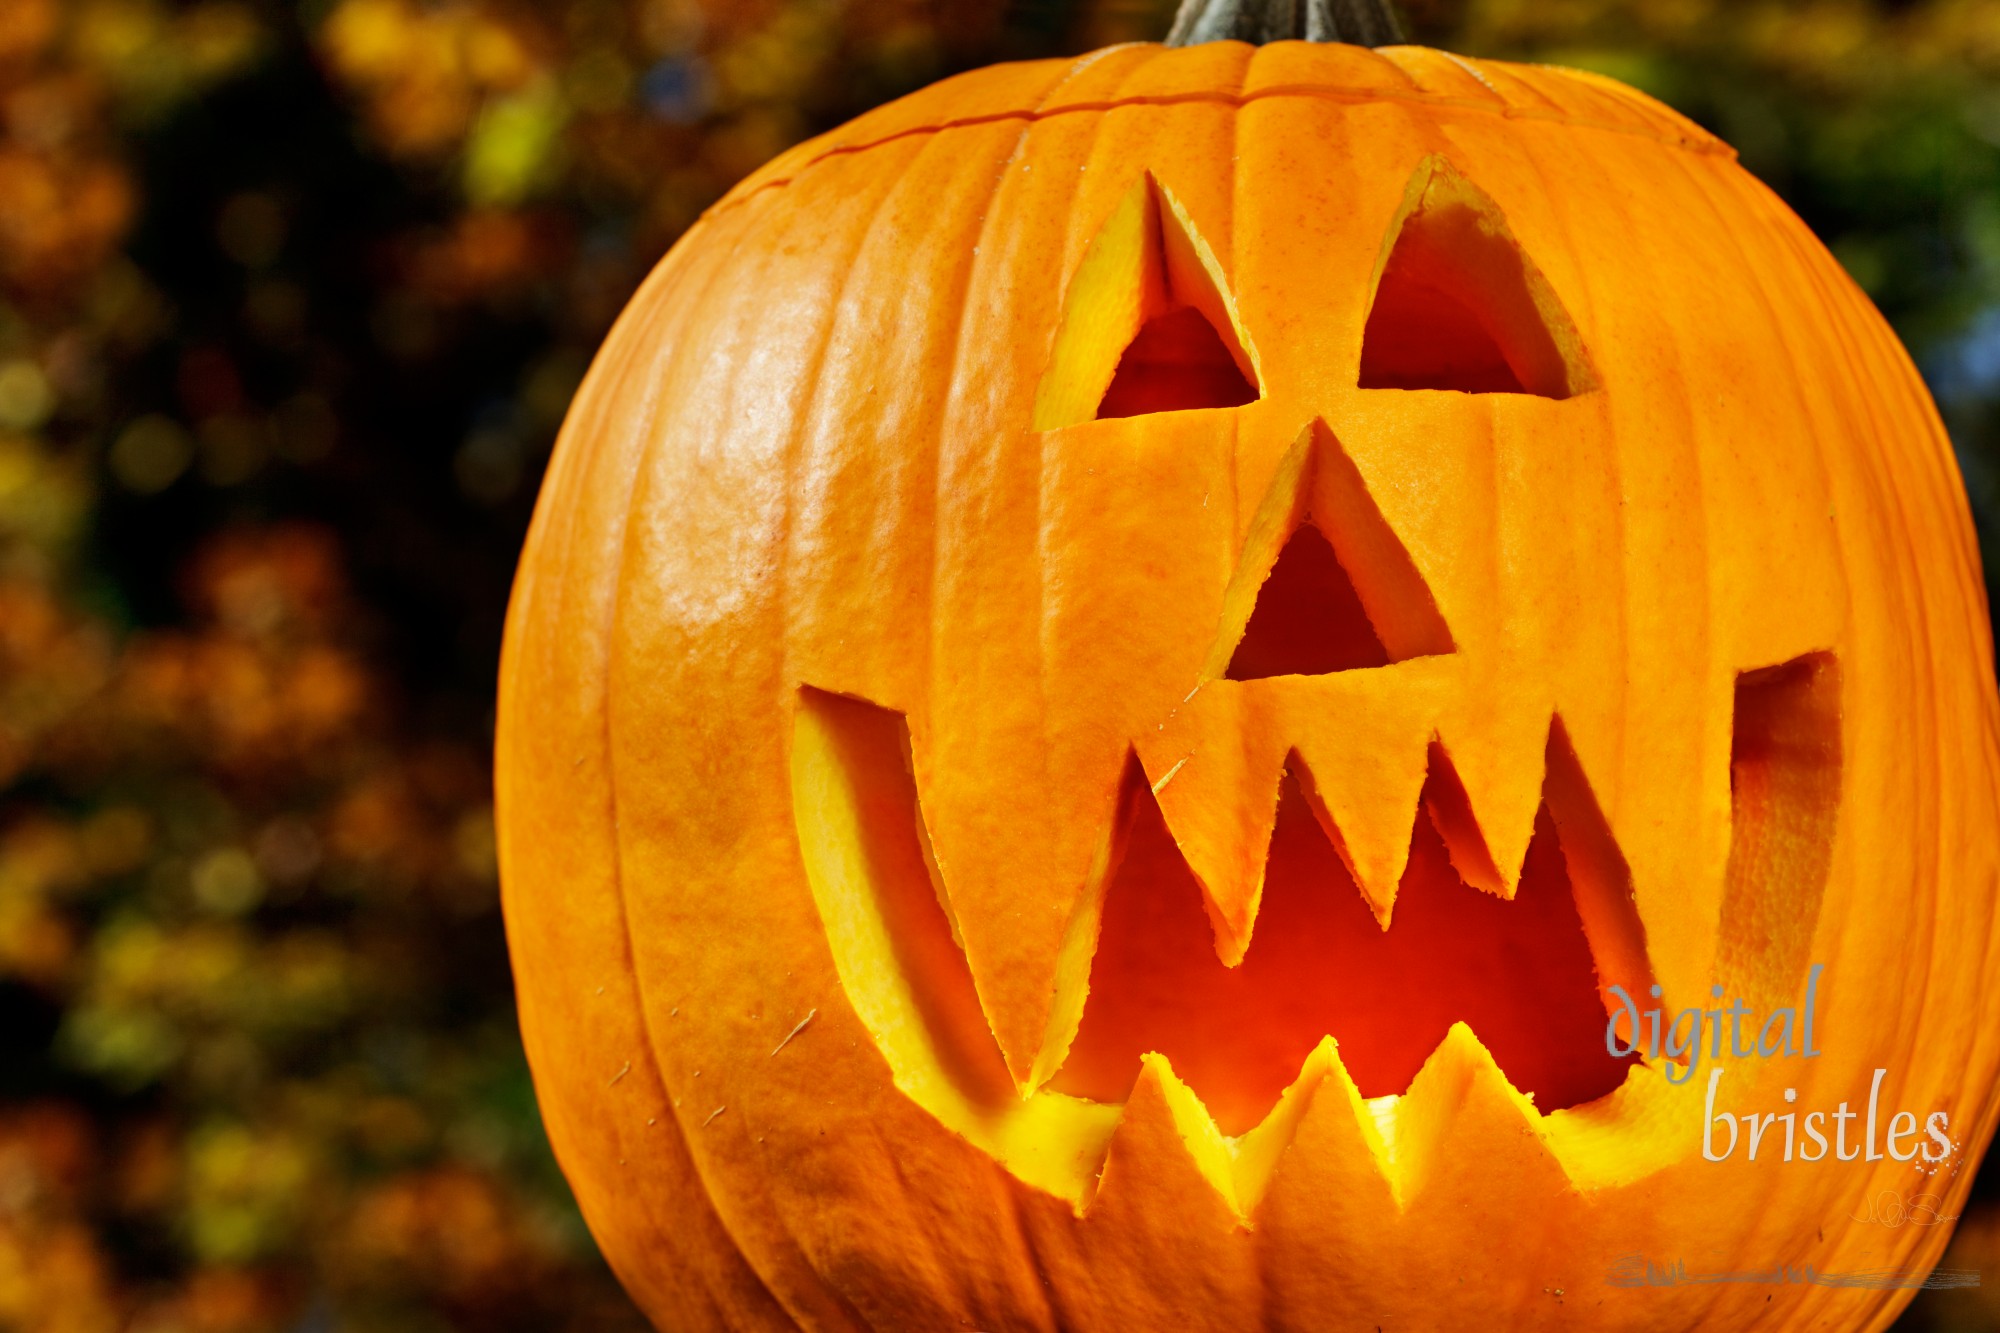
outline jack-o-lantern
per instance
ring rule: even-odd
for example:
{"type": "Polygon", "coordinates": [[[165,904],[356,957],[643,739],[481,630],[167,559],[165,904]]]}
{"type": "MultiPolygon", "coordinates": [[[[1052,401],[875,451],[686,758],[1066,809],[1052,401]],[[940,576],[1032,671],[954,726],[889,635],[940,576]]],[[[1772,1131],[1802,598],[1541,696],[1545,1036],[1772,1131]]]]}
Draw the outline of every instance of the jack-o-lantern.
{"type": "MultiPolygon", "coordinates": [[[[1608,79],[1397,47],[1220,41],[995,68],[947,81],[780,156],[712,209],[659,266],[617,326],[571,410],[519,573],[502,678],[498,786],[505,897],[527,1043],[552,1142],[613,1267],[663,1329],[1147,1329],[1571,1327],[1760,1329],[1883,1326],[1949,1228],[1868,1224],[1883,1191],[1954,1211],[1995,1120],[1996,702],[1977,555],[1947,440],[1910,362],[1874,309],[1794,216],[1694,124],[1608,79]],[[1617,1055],[1610,1034],[1733,1003],[1786,1018],[1781,1048],[1617,1055]],[[1793,1153],[1793,1117],[1868,1101],[1868,1155],[1793,1153]],[[1945,1116],[1948,1155],[1879,1151],[1875,1111],[1945,1116]],[[1758,1132],[1764,1151],[1715,1152],[1713,1112],[1758,1132]]],[[[1214,5],[1194,35],[1264,20],[1214,5]]]]}

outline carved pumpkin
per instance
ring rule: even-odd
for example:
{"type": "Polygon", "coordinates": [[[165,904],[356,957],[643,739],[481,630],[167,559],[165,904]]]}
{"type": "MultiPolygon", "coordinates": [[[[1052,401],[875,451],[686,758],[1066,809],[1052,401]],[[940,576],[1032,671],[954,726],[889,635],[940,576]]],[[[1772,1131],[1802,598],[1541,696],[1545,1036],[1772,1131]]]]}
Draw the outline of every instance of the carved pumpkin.
{"type": "Polygon", "coordinates": [[[618,324],[571,410],[521,566],[504,661],[498,744],[501,858],[524,1030],[551,1138],[606,1256],[662,1328],[1462,1329],[1498,1310],[1513,1327],[1881,1327],[1904,1293],[1803,1284],[1613,1285],[1629,1256],[1708,1270],[1872,1270],[1934,1263],[1946,1230],[1854,1223],[1882,1189],[1960,1198],[1994,1121],[1995,698],[1979,568],[1947,439],[1897,340],[1805,227],[1697,126],[1610,80],[1399,48],[1221,42],[1001,67],[947,81],[782,155],[720,202],[664,260],[618,324]],[[1727,1061],[1718,1105],[1747,1114],[1858,1103],[1881,1067],[1883,1110],[1946,1111],[1958,1152],[1933,1176],[1904,1161],[1704,1160],[1702,1082],[1606,1050],[1607,986],[1665,1008],[1796,1005],[1816,963],[1819,1057],[1727,1061]]]}

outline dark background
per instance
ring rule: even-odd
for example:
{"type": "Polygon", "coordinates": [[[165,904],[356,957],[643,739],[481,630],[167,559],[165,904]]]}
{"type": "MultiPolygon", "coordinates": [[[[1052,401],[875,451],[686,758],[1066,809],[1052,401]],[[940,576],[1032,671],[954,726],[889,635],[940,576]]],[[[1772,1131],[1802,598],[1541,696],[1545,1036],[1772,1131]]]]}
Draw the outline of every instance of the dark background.
{"type": "MultiPolygon", "coordinates": [[[[634,285],[701,209],[778,149],[946,73],[1004,59],[1062,54],[1165,32],[1166,0],[546,0],[200,0],[0,0],[0,1329],[22,1333],[639,1329],[596,1255],[543,1143],[517,1038],[495,890],[488,759],[496,652],[513,564],[553,434],[587,358],[634,285]]],[[[1937,391],[1982,516],[2000,496],[2000,5],[1983,0],[1408,0],[1415,36],[1465,53],[1580,64],[1637,83],[1718,131],[1805,216],[1897,326],[1937,391]]],[[[2000,1329],[2000,1182],[1979,1190],[1947,1263],[1985,1271],[1982,1291],[1920,1301],[1907,1328],[2000,1329]]]]}

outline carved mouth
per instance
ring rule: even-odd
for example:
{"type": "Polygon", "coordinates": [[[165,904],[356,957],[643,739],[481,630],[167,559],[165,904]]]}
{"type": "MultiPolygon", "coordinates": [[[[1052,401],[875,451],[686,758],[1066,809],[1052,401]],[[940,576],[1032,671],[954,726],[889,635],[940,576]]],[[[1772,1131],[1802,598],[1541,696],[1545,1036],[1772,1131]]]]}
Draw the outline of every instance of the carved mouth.
{"type": "MultiPolygon", "coordinates": [[[[1099,1101],[1125,1101],[1146,1052],[1159,1052],[1204,1103],[1224,1134],[1241,1134],[1261,1121],[1322,1037],[1333,1036],[1346,1069],[1365,1099],[1402,1093],[1454,1022],[1468,1023],[1513,1085],[1546,1110],[1575,1106],[1609,1093],[1624,1080],[1626,1062],[1607,1054],[1596,964],[1579,913],[1554,821],[1544,809],[1512,902],[1464,883],[1429,817],[1419,819],[1390,921],[1378,922],[1318,819],[1297,773],[1288,773],[1282,788],[1255,931],[1241,962],[1232,969],[1219,962],[1198,885],[1143,784],[1129,778],[1124,851],[1109,887],[1082,1020],[1066,1059],[1048,1087],[1099,1101]]],[[[1628,899],[1608,905],[1634,937],[1643,933],[1628,899]]],[[[1429,782],[1431,806],[1450,776],[1439,766],[1429,782]]]]}
{"type": "MultiPolygon", "coordinates": [[[[1656,1069],[1606,1053],[1603,987],[1615,981],[1641,996],[1652,979],[1622,860],[1558,722],[1551,729],[1543,808],[1512,900],[1468,884],[1453,861],[1469,815],[1447,756],[1436,745],[1394,910],[1380,917],[1356,886],[1296,755],[1284,779],[1254,931],[1236,966],[1224,965],[1197,880],[1176,845],[1136,760],[1129,766],[1096,929],[1084,931],[1089,984],[1072,1037],[1039,1087],[1018,1088],[982,1011],[955,922],[949,885],[931,855],[901,713],[809,687],[800,690],[792,766],[800,848],[844,988],[904,1093],[1030,1183],[1087,1206],[1124,1104],[1148,1066],[1175,1102],[1175,1119],[1199,1163],[1202,1140],[1227,1145],[1209,1173],[1232,1204],[1247,1213],[1316,1089],[1338,1084],[1398,1198],[1417,1185],[1412,1125],[1440,1118],[1422,1102],[1461,1098],[1476,1085],[1505,1101],[1580,1184],[1649,1170],[1642,1151],[1611,1167],[1565,1157],[1564,1141],[1600,1137],[1607,1122],[1640,1118],[1661,1083],[1656,1069]]],[[[1780,987],[1803,963],[1828,865],[1839,772],[1837,662],[1823,652],[1739,677],[1731,778],[1735,819],[1723,927],[1754,955],[1717,964],[1780,987]]]]}

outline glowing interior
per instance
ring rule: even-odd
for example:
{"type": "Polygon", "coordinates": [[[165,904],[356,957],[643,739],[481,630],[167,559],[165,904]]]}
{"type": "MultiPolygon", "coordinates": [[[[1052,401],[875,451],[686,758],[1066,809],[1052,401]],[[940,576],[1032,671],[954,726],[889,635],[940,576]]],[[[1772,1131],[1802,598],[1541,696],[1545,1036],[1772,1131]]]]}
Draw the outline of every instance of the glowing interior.
{"type": "Polygon", "coordinates": [[[1388,655],[1368,618],[1358,594],[1332,546],[1315,525],[1306,522],[1295,529],[1261,589],[1250,620],[1229,664],[1228,679],[1245,680],[1292,674],[1312,674],[1387,665],[1388,655]]]}
{"type": "MultiPolygon", "coordinates": [[[[1248,1218],[1314,1098],[1344,1099],[1347,1128],[1402,1205],[1450,1155],[1446,1142],[1466,1115],[1518,1126],[1584,1191],[1640,1179],[1685,1148],[1661,1071],[1606,1054],[1599,986],[1615,979],[1638,995],[1651,980],[1628,874],[1559,720],[1552,727],[1542,810],[1513,900],[1471,884],[1492,871],[1448,756],[1435,744],[1405,873],[1389,921],[1377,921],[1347,871],[1301,776],[1285,778],[1256,927],[1239,966],[1222,966],[1196,884],[1135,764],[1128,778],[1100,912],[1074,935],[1089,981],[1074,1040],[1047,1082],[1016,1088],[983,1015],[951,914],[950,891],[929,853],[903,716],[863,701],[802,688],[791,765],[801,856],[843,987],[902,1092],[1024,1181],[1086,1209],[1139,1070],[1151,1067],[1188,1157],[1241,1218],[1248,1218]]],[[[1731,772],[1737,813],[1723,921],[1748,926],[1736,974],[1780,987],[1802,968],[1827,867],[1840,786],[1838,662],[1816,653],[1740,679],[1731,772]],[[1798,892],[1813,905],[1800,920],[1798,892]]]]}
{"type": "Polygon", "coordinates": [[[1146,321],[1122,354],[1116,372],[1095,413],[1098,418],[1128,417],[1160,412],[1236,406],[1255,401],[1257,393],[1236,364],[1219,334],[1201,311],[1191,306],[1178,306],[1146,321]]]}
{"type": "Polygon", "coordinates": [[[1050,360],[1038,391],[1033,417],[1035,429],[1050,429],[1096,419],[1244,404],[1258,398],[1259,372],[1218,261],[1178,201],[1150,176],[1144,176],[1126,194],[1090,244],[1068,286],[1050,360]]]}
{"type": "MultiPolygon", "coordinates": [[[[1588,968],[1573,917],[1564,915],[1560,854],[1544,819],[1518,905],[1464,887],[1424,823],[1389,933],[1382,933],[1295,789],[1286,793],[1265,907],[1243,966],[1226,970],[1216,959],[1196,888],[1142,782],[1130,791],[1120,831],[1123,844],[1090,963],[1093,986],[1077,1043],[1050,1085],[1018,1091],[983,1018],[924,831],[901,714],[808,687],[800,691],[791,769],[801,854],[842,984],[901,1091],[1024,1181],[1086,1209],[1137,1070],[1152,1064],[1190,1158],[1240,1217],[1249,1217],[1313,1098],[1333,1096],[1348,1102],[1350,1126],[1400,1202],[1443,1160],[1440,1143],[1467,1098],[1494,1102],[1549,1148],[1579,1188],[1638,1178],[1671,1157],[1671,1135],[1656,1131],[1665,1084],[1654,1071],[1634,1065],[1610,1097],[1550,1115],[1518,1091],[1468,1023],[1449,1019],[1523,963],[1522,996],[1491,1009],[1483,1019],[1525,1081],[1556,1071],[1552,1097],[1580,1096],[1581,1083],[1511,1016],[1555,996],[1570,1021],[1582,1020],[1576,992],[1536,975],[1546,959],[1524,957],[1513,942],[1554,923],[1563,975],[1573,980],[1588,968]],[[1346,975],[1353,989],[1421,984],[1428,964],[1414,941],[1428,933],[1438,957],[1470,960],[1473,972],[1399,1008],[1395,996],[1346,994],[1331,979],[1346,975]],[[1347,1063],[1352,1056],[1383,1094],[1365,1102],[1347,1063]],[[1327,947],[1356,950],[1354,958],[1307,956],[1327,947]],[[1495,919],[1507,944],[1480,938],[1495,919]],[[1498,914],[1525,907],[1521,929],[1498,914]],[[1157,1016],[1142,1012],[1148,996],[1163,1007],[1157,1016]],[[1220,1008],[1196,1013],[1202,995],[1220,1008]]],[[[1610,1070],[1583,1070],[1608,1087],[1610,1070]]]]}
{"type": "Polygon", "coordinates": [[[1596,386],[1575,327],[1550,285],[1513,237],[1497,205],[1439,157],[1425,162],[1413,179],[1380,270],[1364,334],[1357,383],[1362,388],[1455,390],[1470,393],[1529,393],[1561,400],[1596,386]]]}
{"type": "Polygon", "coordinates": [[[1135,800],[1123,858],[1109,888],[1084,1017],[1067,1061],[1050,1087],[1101,1102],[1126,1098],[1144,1052],[1163,1053],[1226,1133],[1240,1133],[1260,1122],[1324,1035],[1336,1038],[1343,1063],[1365,1098],[1401,1093],[1456,1020],[1468,1023],[1512,1082],[1547,1111],[1608,1094],[1624,1080],[1626,1063],[1607,1056],[1602,1038],[1606,1015],[1553,823],[1543,813],[1513,902],[1462,883],[1435,831],[1421,818],[1388,930],[1381,928],[1295,781],[1286,779],[1255,931],[1242,964],[1230,969],[1218,961],[1200,891],[1151,800],[1135,800]]]}

